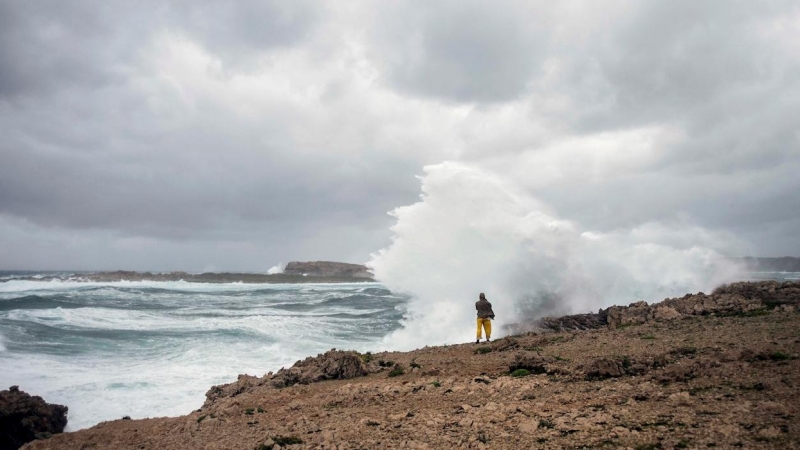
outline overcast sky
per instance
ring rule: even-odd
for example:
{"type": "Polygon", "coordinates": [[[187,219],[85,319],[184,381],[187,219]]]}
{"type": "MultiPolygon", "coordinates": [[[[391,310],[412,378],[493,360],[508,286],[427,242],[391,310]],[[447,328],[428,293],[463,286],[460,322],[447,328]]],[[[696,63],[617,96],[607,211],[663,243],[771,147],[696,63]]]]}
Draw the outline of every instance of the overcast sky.
{"type": "Polygon", "coordinates": [[[549,1],[327,1],[78,1],[0,0],[0,269],[266,270],[281,261],[318,259],[362,262],[390,242],[393,219],[386,212],[418,201],[423,167],[448,161],[462,162],[505,177],[585,229],[611,232],[642,225],[678,223],[735,237],[740,253],[758,256],[800,255],[800,4],[795,1],[549,1]]]}

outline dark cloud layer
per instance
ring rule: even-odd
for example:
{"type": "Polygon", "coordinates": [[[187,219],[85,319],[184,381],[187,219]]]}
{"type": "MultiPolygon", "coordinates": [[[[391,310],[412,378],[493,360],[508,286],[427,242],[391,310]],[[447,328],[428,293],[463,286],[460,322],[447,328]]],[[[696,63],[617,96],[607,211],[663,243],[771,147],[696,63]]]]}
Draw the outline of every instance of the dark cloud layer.
{"type": "Polygon", "coordinates": [[[609,230],[653,222],[689,223],[738,236],[742,251],[763,256],[800,255],[797,227],[800,208],[800,138],[795,121],[800,113],[800,7],[789,1],[629,2],[390,2],[379,5],[359,2],[85,2],[9,1],[0,3],[0,239],[2,268],[96,268],[262,270],[288,259],[334,259],[361,261],[390,241],[388,210],[417,200],[421,166],[452,159],[483,166],[509,177],[588,229],[609,230]]]}

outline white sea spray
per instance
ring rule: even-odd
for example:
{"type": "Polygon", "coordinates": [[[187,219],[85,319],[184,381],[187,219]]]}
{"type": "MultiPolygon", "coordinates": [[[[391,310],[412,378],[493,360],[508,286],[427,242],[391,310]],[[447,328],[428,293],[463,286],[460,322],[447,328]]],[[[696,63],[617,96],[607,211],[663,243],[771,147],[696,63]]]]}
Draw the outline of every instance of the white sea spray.
{"type": "Polygon", "coordinates": [[[543,316],[594,311],[601,307],[641,300],[652,301],[702,290],[707,291],[722,283],[742,277],[739,268],[721,258],[718,249],[726,244],[726,237],[698,227],[652,223],[645,223],[629,229],[602,232],[586,229],[577,222],[560,217],[553,207],[538,200],[500,176],[466,164],[449,162],[425,167],[420,202],[397,208],[390,213],[396,218],[391,245],[372,255],[369,264],[377,279],[394,292],[403,292],[412,296],[404,326],[383,340],[389,348],[406,349],[435,344],[464,342],[474,338],[474,303],[482,291],[492,303],[497,316],[495,337],[499,336],[501,326],[543,316]]]}

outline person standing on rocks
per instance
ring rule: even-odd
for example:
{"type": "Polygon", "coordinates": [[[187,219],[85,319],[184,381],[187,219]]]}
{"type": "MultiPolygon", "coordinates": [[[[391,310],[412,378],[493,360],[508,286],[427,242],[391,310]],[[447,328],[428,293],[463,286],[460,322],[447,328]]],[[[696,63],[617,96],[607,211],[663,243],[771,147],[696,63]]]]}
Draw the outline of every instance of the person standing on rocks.
{"type": "Polygon", "coordinates": [[[476,344],[479,343],[482,336],[482,327],[486,335],[486,342],[490,342],[491,332],[491,320],[494,319],[495,315],[492,309],[492,305],[486,298],[484,293],[480,293],[479,298],[475,305],[477,312],[477,335],[476,344]]]}

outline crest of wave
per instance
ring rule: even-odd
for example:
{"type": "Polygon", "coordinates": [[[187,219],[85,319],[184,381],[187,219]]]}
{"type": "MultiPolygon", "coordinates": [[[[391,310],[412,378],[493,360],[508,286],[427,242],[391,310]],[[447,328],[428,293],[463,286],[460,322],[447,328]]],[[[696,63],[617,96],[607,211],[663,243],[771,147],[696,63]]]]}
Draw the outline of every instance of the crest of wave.
{"type": "Polygon", "coordinates": [[[514,185],[492,173],[460,163],[446,162],[424,168],[421,200],[413,205],[396,208],[390,214],[397,218],[391,245],[372,255],[369,265],[378,279],[393,291],[409,294],[411,298],[403,328],[388,336],[383,344],[387,347],[402,350],[428,345],[464,342],[474,339],[475,317],[474,303],[480,292],[485,292],[497,315],[492,338],[500,337],[503,325],[531,321],[538,317],[588,312],[614,304],[625,304],[639,300],[654,301],[691,292],[708,291],[721,284],[736,279],[740,269],[706,246],[724,245],[725,239],[699,227],[670,227],[650,223],[629,230],[601,233],[583,229],[577,223],[557,217],[552,208],[519,190],[514,185]]]}

